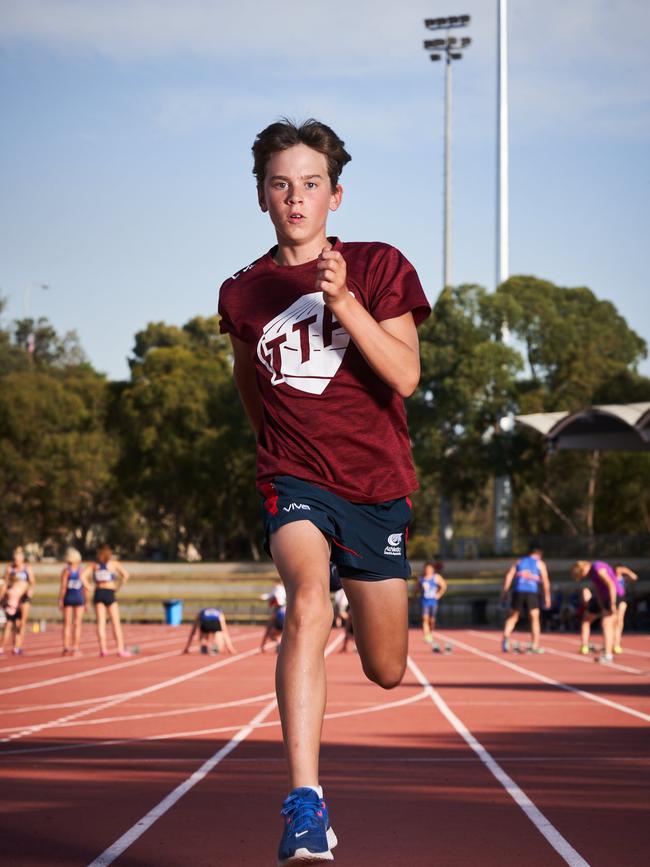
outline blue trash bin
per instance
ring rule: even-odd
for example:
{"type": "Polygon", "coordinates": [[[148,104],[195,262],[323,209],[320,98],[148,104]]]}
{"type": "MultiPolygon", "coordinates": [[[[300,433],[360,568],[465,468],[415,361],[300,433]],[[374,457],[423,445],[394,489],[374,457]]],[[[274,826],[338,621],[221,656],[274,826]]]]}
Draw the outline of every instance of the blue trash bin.
{"type": "Polygon", "coordinates": [[[183,604],[182,600],[176,599],[171,599],[169,600],[164,600],[163,602],[165,617],[165,624],[175,626],[181,625],[183,613],[183,604]]]}

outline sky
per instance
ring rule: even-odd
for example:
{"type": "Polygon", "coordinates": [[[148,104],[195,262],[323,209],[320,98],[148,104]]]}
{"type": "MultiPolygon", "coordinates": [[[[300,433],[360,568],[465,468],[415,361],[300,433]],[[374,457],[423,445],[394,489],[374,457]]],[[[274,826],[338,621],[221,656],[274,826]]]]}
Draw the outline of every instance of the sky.
{"type": "MultiPolygon", "coordinates": [[[[344,203],[329,222],[329,232],[348,240],[383,240],[398,246],[416,267],[432,302],[441,289],[444,67],[431,62],[422,46],[425,18],[469,13],[471,46],[453,68],[453,283],[476,283],[495,289],[496,0],[424,0],[314,0],[300,4],[286,0],[28,0],[0,0],[0,294],[7,299],[2,325],[25,314],[47,317],[61,333],[74,328],[92,364],[113,379],[126,379],[135,333],[153,320],[181,325],[194,316],[214,314],[221,282],[274,245],[271,223],[257,206],[250,149],[256,133],[281,116],[322,119],[344,139],[353,161],[343,171],[344,203]]],[[[510,274],[533,274],[563,286],[589,286],[599,298],[611,300],[636,331],[650,344],[649,240],[650,122],[650,4],[643,0],[510,0],[510,274]]],[[[639,370],[650,376],[650,359],[639,370]]]]}

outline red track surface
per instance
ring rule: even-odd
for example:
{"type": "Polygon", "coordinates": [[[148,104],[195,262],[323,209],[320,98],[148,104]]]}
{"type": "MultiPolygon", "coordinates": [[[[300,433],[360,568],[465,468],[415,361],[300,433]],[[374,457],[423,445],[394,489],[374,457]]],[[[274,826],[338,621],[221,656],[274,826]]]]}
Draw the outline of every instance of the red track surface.
{"type": "MultiPolygon", "coordinates": [[[[484,867],[572,865],[576,867],[640,867],[648,863],[650,637],[626,636],[626,654],[613,666],[600,666],[576,654],[576,636],[545,636],[546,655],[501,655],[496,633],[465,630],[445,633],[455,645],[453,654],[433,654],[415,630],[411,635],[411,665],[401,687],[386,693],[364,679],[355,653],[329,655],[329,702],[323,736],[321,772],[337,836],[336,863],[357,867],[478,865],[484,867]]],[[[0,793],[0,862],[11,866],[115,864],[124,867],[214,867],[218,865],[273,866],[281,824],[278,813],[286,788],[277,710],[272,703],[275,654],[250,653],[260,642],[260,629],[233,628],[237,657],[181,656],[186,628],[126,626],[128,644],[142,647],[134,660],[98,659],[92,629],[86,628],[86,655],[78,659],[58,658],[59,631],[29,636],[26,656],[0,659],[0,793]],[[225,745],[230,751],[153,822],[131,829],[225,745]],[[253,730],[244,728],[266,708],[266,715],[253,730]],[[129,831],[128,845],[113,845],[129,831]]]]}

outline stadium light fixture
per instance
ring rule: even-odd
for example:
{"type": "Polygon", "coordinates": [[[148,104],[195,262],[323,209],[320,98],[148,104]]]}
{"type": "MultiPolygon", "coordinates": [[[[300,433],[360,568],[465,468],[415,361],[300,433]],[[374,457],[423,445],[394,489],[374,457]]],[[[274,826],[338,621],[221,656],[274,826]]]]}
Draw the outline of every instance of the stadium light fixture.
{"type": "Polygon", "coordinates": [[[456,28],[468,26],[471,19],[469,15],[460,15],[447,17],[429,18],[424,20],[425,27],[432,31],[446,31],[444,38],[440,37],[423,41],[423,47],[430,52],[430,59],[435,62],[445,59],[445,138],[444,161],[444,219],[443,242],[443,288],[452,284],[452,245],[451,226],[452,216],[451,193],[451,158],[452,74],[451,63],[462,59],[464,50],[470,46],[472,38],[466,37],[459,38],[450,32],[456,28]]]}

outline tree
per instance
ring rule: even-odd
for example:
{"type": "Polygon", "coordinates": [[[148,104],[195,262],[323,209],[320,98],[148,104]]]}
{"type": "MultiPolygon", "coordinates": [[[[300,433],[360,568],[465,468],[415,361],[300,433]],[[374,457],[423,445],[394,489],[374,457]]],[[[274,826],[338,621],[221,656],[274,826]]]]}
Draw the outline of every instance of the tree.
{"type": "Polygon", "coordinates": [[[155,323],[136,336],[131,379],[120,395],[119,413],[124,446],[121,470],[125,490],[136,499],[152,530],[171,558],[177,557],[180,544],[195,544],[203,553],[216,550],[222,557],[237,535],[244,536],[255,551],[255,536],[250,528],[257,525],[256,516],[251,523],[252,513],[257,511],[254,489],[254,439],[243,416],[232,381],[229,341],[218,333],[218,319],[195,318],[181,328],[155,323]]]}
{"type": "Polygon", "coordinates": [[[433,314],[420,329],[422,372],[419,386],[408,406],[415,458],[423,487],[433,487],[453,496],[466,507],[483,497],[486,482],[493,469],[493,447],[490,442],[497,420],[509,411],[515,396],[514,376],[521,364],[518,354],[495,336],[494,317],[490,312],[492,299],[484,289],[473,284],[443,290],[434,306],[433,314]]]}

